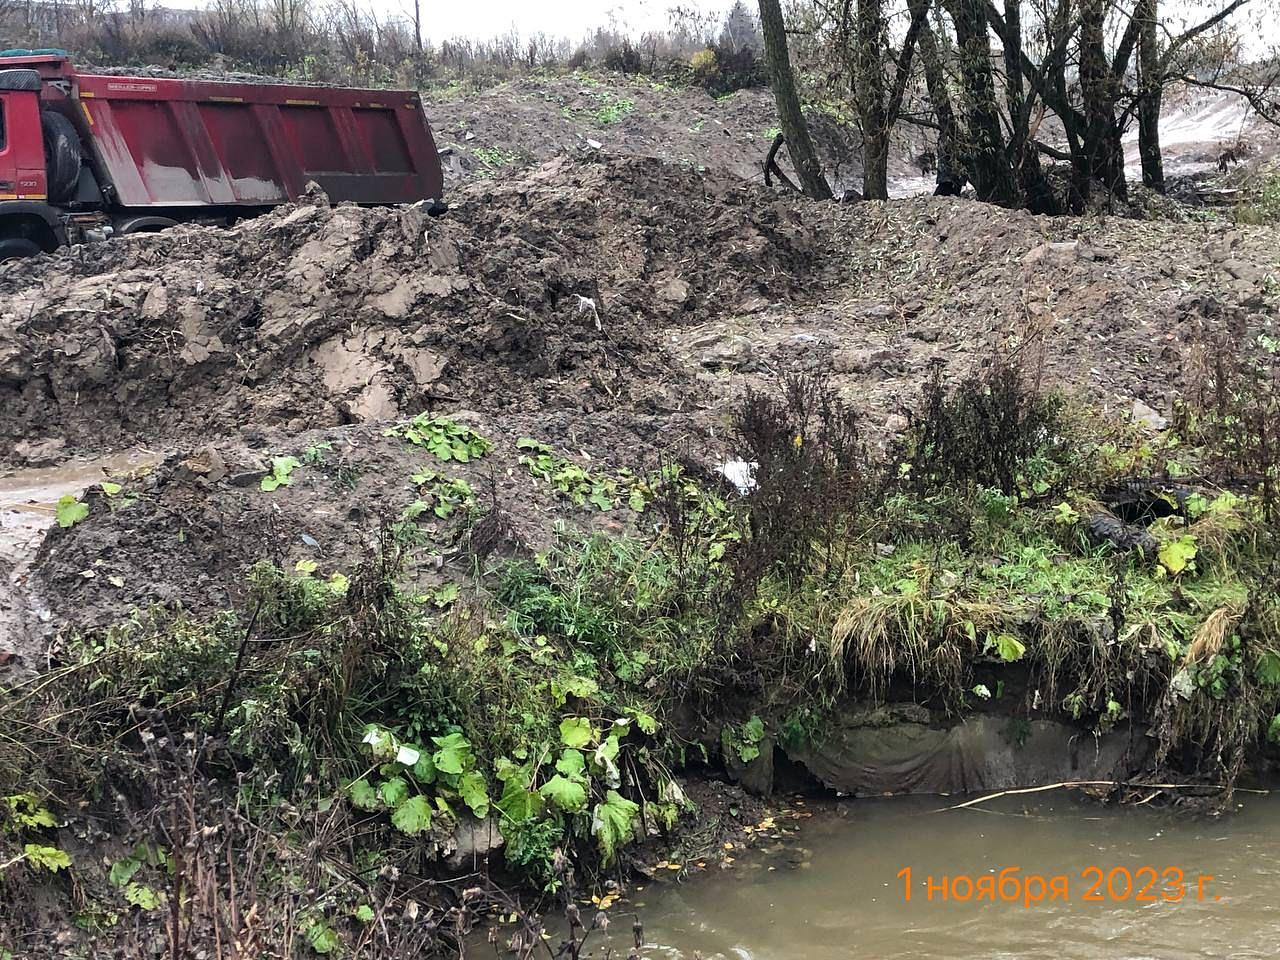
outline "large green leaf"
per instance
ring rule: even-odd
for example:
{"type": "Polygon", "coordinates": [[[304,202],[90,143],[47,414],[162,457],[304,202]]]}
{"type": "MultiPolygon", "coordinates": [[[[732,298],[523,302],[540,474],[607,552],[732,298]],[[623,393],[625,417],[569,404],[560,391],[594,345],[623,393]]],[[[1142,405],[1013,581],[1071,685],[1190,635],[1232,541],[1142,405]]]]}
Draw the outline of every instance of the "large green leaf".
{"type": "Polygon", "coordinates": [[[391,818],[393,826],[401,832],[412,836],[424,832],[430,828],[432,819],[432,810],[428,799],[422,795],[417,795],[403,801],[394,811],[391,818]]]}
{"type": "Polygon", "coordinates": [[[592,738],[592,730],[590,720],[586,718],[566,718],[561,721],[559,727],[562,742],[569,747],[578,748],[583,747],[590,743],[592,738]]]}
{"type": "Polygon", "coordinates": [[[1014,662],[1020,660],[1025,653],[1025,646],[1016,636],[1006,633],[1001,633],[995,637],[995,648],[1001,659],[1006,662],[1014,662]]]}
{"type": "Polygon", "coordinates": [[[525,777],[510,777],[505,782],[503,793],[496,805],[505,819],[513,823],[521,823],[534,818],[542,811],[545,802],[542,795],[527,789],[525,777]]]}
{"type": "Polygon", "coordinates": [[[67,869],[71,866],[71,858],[66,852],[56,847],[32,843],[26,843],[23,848],[25,857],[28,863],[35,867],[42,868],[51,872],[67,869]]]}
{"type": "Polygon", "coordinates": [[[409,785],[403,777],[394,777],[382,783],[378,789],[378,794],[388,808],[397,808],[409,793],[409,785]]]}
{"type": "Polygon", "coordinates": [[[316,953],[322,955],[327,955],[337,950],[340,945],[340,940],[336,932],[321,920],[315,918],[311,918],[301,923],[300,928],[312,950],[316,953]]]}
{"type": "Polygon", "coordinates": [[[376,791],[366,779],[360,779],[353,782],[347,787],[353,807],[365,811],[374,811],[380,808],[380,801],[376,791]]]}
{"type": "Polygon", "coordinates": [[[459,781],[458,788],[459,795],[477,818],[483,819],[488,816],[489,802],[485,777],[478,771],[472,770],[462,775],[459,781]]]}
{"type": "Polygon", "coordinates": [[[570,778],[580,778],[585,770],[585,757],[581,751],[569,748],[564,750],[560,758],[555,765],[558,772],[570,778]]]}
{"type": "Polygon", "coordinates": [[[539,793],[551,802],[560,810],[566,812],[575,812],[582,809],[586,803],[587,796],[585,783],[579,780],[571,779],[561,774],[556,774],[539,788],[539,793]]]}
{"type": "Polygon", "coordinates": [[[1176,575],[1184,571],[1194,559],[1197,552],[1195,535],[1186,534],[1177,539],[1163,543],[1158,547],[1158,558],[1160,563],[1169,574],[1176,575]]]}
{"type": "Polygon", "coordinates": [[[436,778],[436,769],[434,759],[430,753],[423,751],[412,768],[413,775],[420,784],[432,784],[436,778]]]}
{"type": "Polygon", "coordinates": [[[108,879],[111,884],[118,888],[124,888],[143,865],[141,860],[133,856],[127,856],[113,863],[110,869],[108,879]]]}
{"type": "Polygon", "coordinates": [[[596,804],[592,824],[592,831],[595,836],[604,861],[607,865],[614,860],[618,849],[633,838],[635,817],[639,809],[637,804],[623,797],[614,790],[609,790],[604,801],[596,804]]]}
{"type": "Polygon", "coordinates": [[[1280,686],[1280,655],[1270,649],[1261,654],[1256,664],[1256,675],[1259,682],[1271,686],[1280,686]]]}
{"type": "Polygon", "coordinates": [[[88,517],[90,511],[87,503],[80,502],[73,495],[63,495],[57,502],[55,509],[55,515],[58,526],[64,528],[68,528],[88,517]]]}
{"type": "Polygon", "coordinates": [[[124,895],[127,902],[145,911],[151,911],[159,908],[163,901],[161,894],[148,885],[133,882],[126,885],[124,895]]]}
{"type": "Polygon", "coordinates": [[[470,742],[461,733],[453,733],[443,737],[434,737],[433,741],[438,749],[433,757],[435,768],[438,772],[451,775],[460,775],[475,764],[470,742]]]}

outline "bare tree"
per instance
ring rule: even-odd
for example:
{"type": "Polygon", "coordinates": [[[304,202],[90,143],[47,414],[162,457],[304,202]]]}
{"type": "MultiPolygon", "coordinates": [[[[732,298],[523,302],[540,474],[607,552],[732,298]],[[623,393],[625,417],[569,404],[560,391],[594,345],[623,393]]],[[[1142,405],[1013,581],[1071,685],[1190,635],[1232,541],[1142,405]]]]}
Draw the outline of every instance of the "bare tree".
{"type": "Polygon", "coordinates": [[[899,52],[895,58],[890,49],[883,0],[857,0],[855,24],[851,30],[847,22],[853,13],[847,0],[843,8],[841,31],[846,38],[852,33],[852,40],[845,39],[845,46],[852,50],[850,74],[862,129],[864,170],[863,193],[866,199],[887,199],[887,173],[891,132],[899,117],[911,72],[913,56],[920,33],[926,25],[928,2],[912,2],[910,12],[910,22],[899,52]],[[885,81],[885,62],[891,63],[893,68],[892,86],[885,81]]]}
{"type": "Polygon", "coordinates": [[[790,61],[784,21],[778,0],[759,0],[760,17],[772,85],[779,115],[781,129],[797,173],[802,191],[813,199],[831,199],[832,192],[823,174],[802,110],[790,61]]]}

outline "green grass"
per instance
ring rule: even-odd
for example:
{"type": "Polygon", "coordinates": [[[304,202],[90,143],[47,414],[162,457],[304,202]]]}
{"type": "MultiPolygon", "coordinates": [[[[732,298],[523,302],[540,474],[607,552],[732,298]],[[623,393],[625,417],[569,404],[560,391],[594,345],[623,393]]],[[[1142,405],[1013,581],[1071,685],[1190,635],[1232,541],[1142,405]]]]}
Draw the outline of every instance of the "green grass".
{"type": "Polygon", "coordinates": [[[635,109],[635,103],[633,99],[628,97],[620,97],[614,94],[606,92],[599,95],[601,105],[592,112],[592,118],[600,125],[611,125],[619,122],[632,114],[635,109]]]}

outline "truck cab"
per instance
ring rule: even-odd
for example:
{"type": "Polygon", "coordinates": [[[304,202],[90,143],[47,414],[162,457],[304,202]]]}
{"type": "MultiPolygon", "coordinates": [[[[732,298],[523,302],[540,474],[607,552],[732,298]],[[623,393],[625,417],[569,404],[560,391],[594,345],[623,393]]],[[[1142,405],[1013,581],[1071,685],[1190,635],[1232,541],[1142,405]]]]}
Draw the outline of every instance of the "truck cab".
{"type": "Polygon", "coordinates": [[[59,243],[57,220],[49,215],[46,158],[41,119],[41,78],[34,69],[0,69],[0,260],[12,259],[54,249],[59,243]]]}

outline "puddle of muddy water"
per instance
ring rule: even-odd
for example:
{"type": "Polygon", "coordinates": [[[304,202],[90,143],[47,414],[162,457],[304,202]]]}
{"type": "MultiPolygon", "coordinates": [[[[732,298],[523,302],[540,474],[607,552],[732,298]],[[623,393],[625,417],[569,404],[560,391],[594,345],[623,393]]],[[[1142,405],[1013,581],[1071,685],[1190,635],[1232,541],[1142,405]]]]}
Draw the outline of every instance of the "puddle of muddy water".
{"type": "MultiPolygon", "coordinates": [[[[943,802],[936,798],[859,801],[846,806],[847,816],[814,817],[798,840],[812,855],[793,869],[757,866],[696,878],[680,886],[652,885],[636,896],[648,943],[642,956],[675,960],[829,960],[863,957],[922,960],[969,958],[1124,960],[1131,958],[1260,958],[1277,956],[1280,918],[1280,797],[1246,797],[1238,814],[1216,820],[1191,820],[1145,808],[1115,809],[1086,805],[1060,795],[1032,802],[994,802],[979,810],[935,812],[943,802]],[[1019,902],[927,899],[926,877],[995,877],[1006,867],[1020,867],[1019,875],[1067,876],[1067,899],[1019,902]],[[899,873],[906,866],[913,868],[912,898],[907,903],[899,873]],[[1184,894],[1176,901],[1176,874],[1166,868],[1182,870],[1184,894]],[[1140,903],[1136,898],[1152,876],[1158,877],[1140,903]],[[1198,877],[1212,875],[1198,896],[1198,877]],[[1125,874],[1135,879],[1125,898],[1125,874]]],[[[609,940],[616,956],[627,956],[630,917],[609,940]]],[[[593,955],[604,956],[605,942],[596,942],[593,955]]]]}

